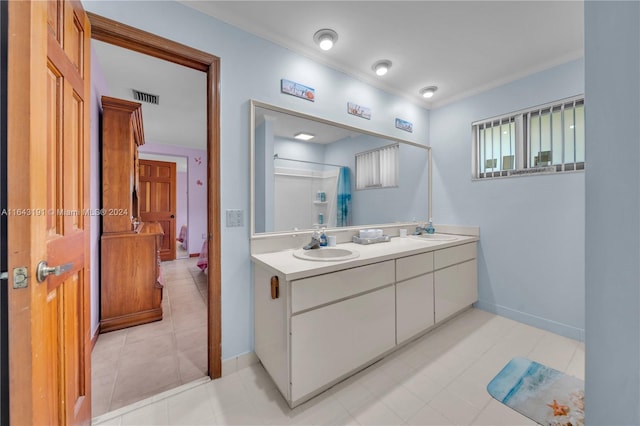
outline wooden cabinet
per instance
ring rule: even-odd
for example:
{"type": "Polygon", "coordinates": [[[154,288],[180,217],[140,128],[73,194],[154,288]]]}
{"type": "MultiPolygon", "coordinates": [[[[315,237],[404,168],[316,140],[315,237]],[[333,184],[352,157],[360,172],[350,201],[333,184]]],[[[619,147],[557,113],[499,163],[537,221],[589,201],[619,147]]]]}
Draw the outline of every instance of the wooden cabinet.
{"type": "Polygon", "coordinates": [[[156,223],[142,223],[132,233],[119,233],[103,234],[101,241],[102,265],[101,296],[101,333],[141,324],[161,320],[163,315],[161,303],[162,299],[162,285],[160,277],[159,258],[159,248],[163,236],[161,226],[156,223]]]}
{"type": "Polygon", "coordinates": [[[144,144],[141,104],[103,96],[102,145],[102,224],[101,247],[101,309],[100,316],[101,332],[106,332],[162,319],[162,288],[159,257],[159,249],[162,243],[163,233],[161,226],[155,222],[139,223],[138,190],[139,175],[138,164],[138,147],[144,144]]]}
{"type": "Polygon", "coordinates": [[[134,231],[134,219],[139,217],[138,204],[138,185],[139,180],[138,161],[138,147],[144,144],[141,104],[134,102],[107,97],[102,97],[103,114],[102,125],[102,207],[105,211],[102,222],[102,233],[134,231]]]}

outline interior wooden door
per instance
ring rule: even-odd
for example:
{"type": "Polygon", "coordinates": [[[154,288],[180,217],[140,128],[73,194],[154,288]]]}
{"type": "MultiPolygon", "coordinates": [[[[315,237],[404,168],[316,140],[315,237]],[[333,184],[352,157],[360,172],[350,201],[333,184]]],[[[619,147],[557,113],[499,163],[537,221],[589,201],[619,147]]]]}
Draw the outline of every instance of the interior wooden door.
{"type": "Polygon", "coordinates": [[[59,0],[55,1],[9,1],[8,94],[8,159],[9,311],[10,406],[11,423],[17,425],[89,424],[91,415],[91,404],[89,278],[89,169],[90,23],[79,1],[59,0]],[[37,266],[43,261],[48,263],[49,269],[37,266]]]}
{"type": "Polygon", "coordinates": [[[139,159],[139,201],[140,215],[142,222],[157,222],[163,227],[164,235],[160,251],[161,261],[175,260],[176,228],[175,224],[176,200],[176,163],[139,159]]]}

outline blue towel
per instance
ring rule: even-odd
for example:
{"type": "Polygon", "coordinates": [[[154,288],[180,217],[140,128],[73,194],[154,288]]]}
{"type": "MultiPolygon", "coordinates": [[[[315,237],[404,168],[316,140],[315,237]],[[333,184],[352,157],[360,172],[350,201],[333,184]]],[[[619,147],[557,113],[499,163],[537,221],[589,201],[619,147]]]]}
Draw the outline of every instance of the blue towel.
{"type": "Polygon", "coordinates": [[[347,167],[341,167],[338,179],[337,200],[337,226],[351,226],[351,188],[350,169],[347,167]]]}

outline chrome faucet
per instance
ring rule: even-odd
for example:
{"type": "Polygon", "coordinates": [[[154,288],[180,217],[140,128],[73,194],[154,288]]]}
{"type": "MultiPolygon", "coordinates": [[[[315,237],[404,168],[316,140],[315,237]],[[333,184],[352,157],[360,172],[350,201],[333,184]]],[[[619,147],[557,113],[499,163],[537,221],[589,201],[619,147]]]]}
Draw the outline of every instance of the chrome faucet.
{"type": "Polygon", "coordinates": [[[315,249],[320,248],[320,243],[321,235],[320,231],[317,230],[312,234],[311,241],[303,247],[304,250],[315,249]]]}
{"type": "Polygon", "coordinates": [[[427,232],[426,225],[421,226],[419,225],[417,226],[416,226],[415,230],[413,233],[413,235],[420,235],[427,232]]]}

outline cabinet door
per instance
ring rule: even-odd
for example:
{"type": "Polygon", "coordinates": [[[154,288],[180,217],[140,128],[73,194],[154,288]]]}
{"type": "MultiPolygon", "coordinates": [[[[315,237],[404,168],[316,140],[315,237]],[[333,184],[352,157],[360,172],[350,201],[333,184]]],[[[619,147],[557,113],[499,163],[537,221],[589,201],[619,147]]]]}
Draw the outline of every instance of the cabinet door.
{"type": "Polygon", "coordinates": [[[434,276],[435,312],[435,319],[436,323],[443,320],[477,301],[478,297],[477,286],[477,259],[469,261],[436,271],[434,276]]]}
{"type": "Polygon", "coordinates": [[[319,275],[298,280],[292,282],[291,296],[292,313],[312,308],[350,297],[394,283],[394,260],[387,261],[345,270],[323,275],[319,275]]]}
{"type": "Polygon", "coordinates": [[[276,385],[287,399],[289,398],[289,383],[288,336],[288,320],[286,304],[287,284],[283,276],[276,274],[254,263],[254,349],[256,354],[276,385]],[[274,298],[271,281],[273,276],[278,276],[279,292],[274,298]]]}
{"type": "Polygon", "coordinates": [[[434,298],[433,273],[428,273],[396,284],[396,298],[397,342],[401,343],[407,340],[425,330],[434,324],[434,298]]]}
{"type": "Polygon", "coordinates": [[[311,393],[325,385],[359,367],[395,346],[395,297],[394,286],[390,286],[359,296],[293,316],[291,320],[291,400],[295,401],[311,393]]]}
{"type": "Polygon", "coordinates": [[[434,268],[437,270],[452,265],[464,262],[465,261],[475,259],[477,256],[477,242],[465,244],[435,251],[434,256],[434,268]]]}
{"type": "Polygon", "coordinates": [[[433,252],[430,252],[396,259],[396,281],[401,281],[428,273],[434,271],[434,256],[433,252]]]}

